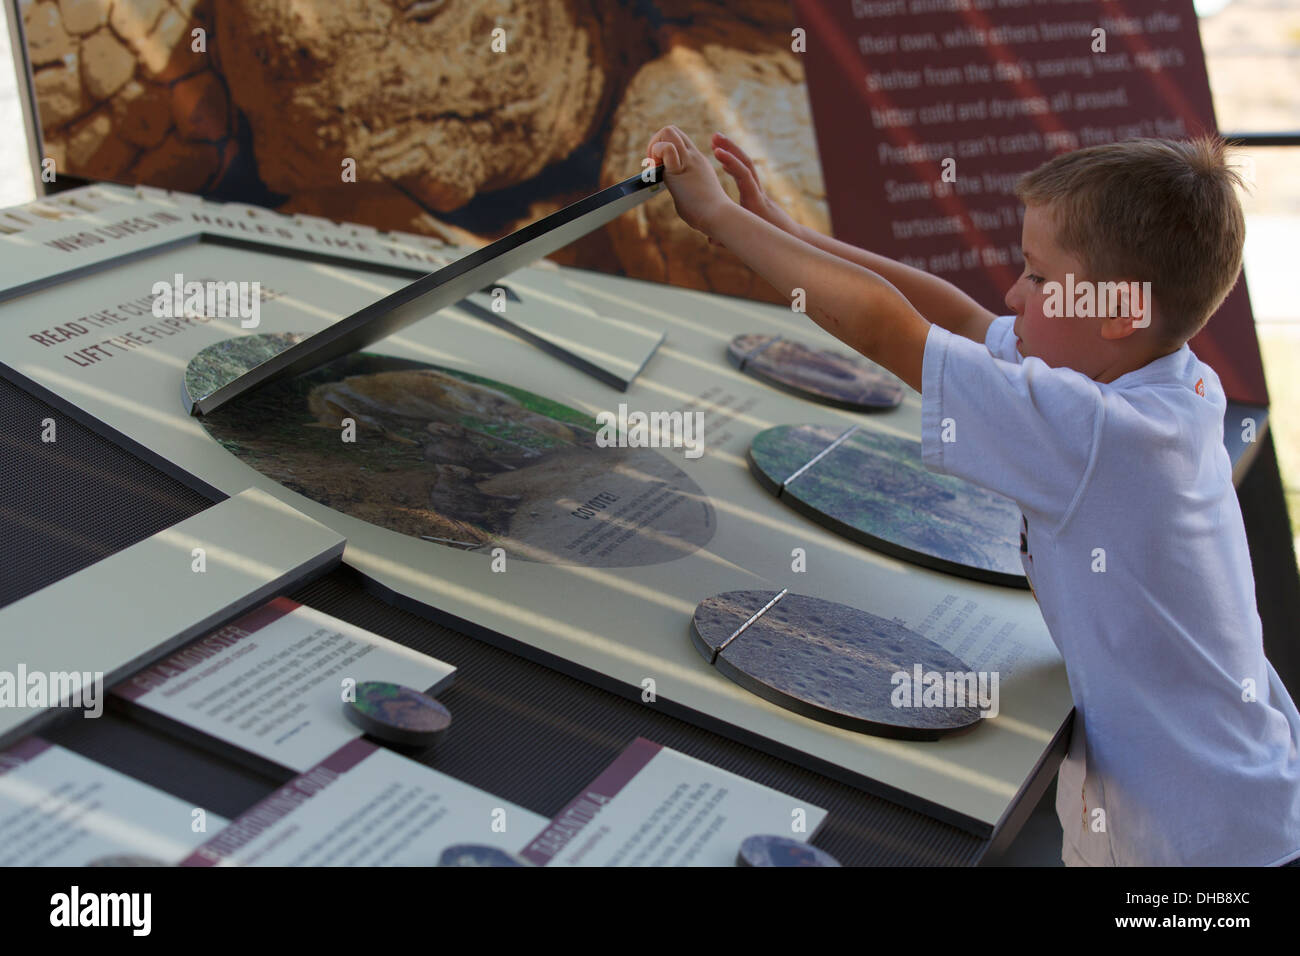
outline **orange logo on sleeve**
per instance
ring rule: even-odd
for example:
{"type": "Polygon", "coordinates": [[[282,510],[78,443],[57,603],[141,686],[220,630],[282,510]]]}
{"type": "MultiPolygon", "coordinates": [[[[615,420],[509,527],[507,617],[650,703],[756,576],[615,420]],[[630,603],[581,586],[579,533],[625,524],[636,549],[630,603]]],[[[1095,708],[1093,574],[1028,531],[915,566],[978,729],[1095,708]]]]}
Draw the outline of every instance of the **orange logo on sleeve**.
{"type": "Polygon", "coordinates": [[[1196,382],[1195,386],[1195,390],[1197,394],[1204,397],[1206,393],[1203,377],[1196,382]]]}

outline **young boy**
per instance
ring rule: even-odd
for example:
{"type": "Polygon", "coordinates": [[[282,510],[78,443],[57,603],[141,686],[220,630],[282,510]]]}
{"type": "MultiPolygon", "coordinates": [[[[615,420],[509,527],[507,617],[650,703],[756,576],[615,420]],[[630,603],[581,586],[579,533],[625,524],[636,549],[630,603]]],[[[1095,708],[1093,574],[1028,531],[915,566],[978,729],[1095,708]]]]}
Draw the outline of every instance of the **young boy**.
{"type": "Polygon", "coordinates": [[[1222,434],[1225,403],[1218,376],[1185,345],[1226,297],[1240,270],[1245,225],[1221,141],[1137,140],[1088,148],[1055,158],[1022,179],[1016,193],[1026,206],[1021,242],[1027,268],[1004,298],[1011,315],[996,317],[944,280],[800,227],[765,197],[748,157],[725,136],[713,137],[714,154],[739,186],[740,206],[728,199],[707,157],[675,126],[654,134],[647,155],[662,163],[678,214],[786,294],[802,287],[812,320],[922,393],[922,448],[924,464],[1008,496],[1022,508],[1022,562],[1054,642],[1064,659],[1076,710],[1072,739],[1058,778],[1057,809],[1064,831],[1062,858],[1069,865],[1279,865],[1300,857],[1300,714],[1263,652],[1251,564],[1222,434]],[[1071,280],[1075,291],[1094,283],[1099,311],[1060,296],[1071,280]]]}

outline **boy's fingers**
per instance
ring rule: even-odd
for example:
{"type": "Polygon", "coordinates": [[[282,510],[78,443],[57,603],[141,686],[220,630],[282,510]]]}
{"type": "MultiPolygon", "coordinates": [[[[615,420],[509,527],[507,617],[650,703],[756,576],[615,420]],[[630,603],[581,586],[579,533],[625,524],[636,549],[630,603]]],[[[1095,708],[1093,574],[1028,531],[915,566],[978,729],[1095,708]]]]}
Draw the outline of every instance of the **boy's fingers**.
{"type": "Polygon", "coordinates": [[[745,165],[757,180],[757,171],[752,161],[744,150],[733,140],[724,134],[718,132],[714,134],[719,145],[736,157],[745,165]]]}
{"type": "Polygon", "coordinates": [[[688,153],[693,152],[700,153],[688,135],[677,126],[672,125],[667,128],[674,134],[674,141],[680,150],[684,161],[688,153]]]}
{"type": "Polygon", "coordinates": [[[651,146],[651,158],[664,165],[666,172],[670,174],[677,174],[683,171],[683,164],[676,145],[669,141],[662,141],[651,146]]]}
{"type": "Polygon", "coordinates": [[[754,177],[757,182],[758,173],[756,168],[748,155],[735,141],[723,134],[717,133],[716,135],[720,141],[719,145],[737,158],[749,171],[754,177]]]}
{"type": "Polygon", "coordinates": [[[650,139],[647,148],[647,156],[653,156],[653,148],[655,144],[665,140],[669,128],[665,127],[657,131],[650,139]]]}
{"type": "Polygon", "coordinates": [[[674,132],[675,127],[665,126],[658,130],[650,139],[649,146],[652,147],[657,143],[662,142],[676,143],[680,145],[680,135],[674,132]]]}
{"type": "Polygon", "coordinates": [[[682,159],[685,160],[687,154],[690,150],[691,144],[689,138],[677,126],[669,126],[666,138],[676,146],[682,159]]]}
{"type": "Polygon", "coordinates": [[[714,153],[724,169],[736,179],[739,185],[754,182],[752,173],[736,156],[729,151],[721,147],[715,147],[714,153]]]}
{"type": "Polygon", "coordinates": [[[670,143],[665,146],[665,157],[668,162],[668,169],[674,173],[680,173],[684,171],[685,163],[680,151],[675,145],[670,143]]]}
{"type": "Polygon", "coordinates": [[[651,147],[659,143],[666,143],[676,145],[680,153],[684,148],[679,135],[674,132],[672,127],[664,127],[657,132],[652,138],[650,142],[651,147]]]}
{"type": "Polygon", "coordinates": [[[762,194],[756,179],[751,170],[740,161],[736,156],[725,149],[718,147],[715,152],[724,169],[733,177],[739,190],[742,203],[760,199],[762,194]]]}
{"type": "Polygon", "coordinates": [[[694,145],[688,136],[676,127],[669,127],[668,140],[676,146],[681,162],[685,165],[693,162],[692,156],[698,157],[700,162],[704,161],[705,157],[694,145]]]}

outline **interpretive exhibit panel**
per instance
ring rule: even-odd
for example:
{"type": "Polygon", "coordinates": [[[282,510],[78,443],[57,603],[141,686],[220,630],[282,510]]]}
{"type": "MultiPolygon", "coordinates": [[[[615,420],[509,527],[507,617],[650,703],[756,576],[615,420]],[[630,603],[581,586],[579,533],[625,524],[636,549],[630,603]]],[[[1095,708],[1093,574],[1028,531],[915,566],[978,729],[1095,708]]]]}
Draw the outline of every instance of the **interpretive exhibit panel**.
{"type": "Polygon", "coordinates": [[[825,810],[639,737],[596,779],[583,789],[521,852],[522,859],[539,866],[734,866],[738,846],[749,836],[768,833],[788,835],[802,842],[812,838],[827,815],[825,810]]]}
{"type": "Polygon", "coordinates": [[[301,773],[361,733],[340,711],[346,680],[354,690],[361,682],[395,677],[434,693],[452,683],[455,667],[286,598],[279,597],[192,643],[113,688],[112,693],[126,701],[252,753],[275,764],[301,773]]]}
{"type": "MultiPolygon", "coordinates": [[[[803,316],[778,307],[600,274],[563,270],[565,281],[595,310],[667,330],[667,337],[626,391],[620,391],[453,305],[346,359],[361,371],[314,383],[299,404],[268,404],[237,433],[220,434],[186,412],[182,389],[186,368],[201,350],[240,335],[312,334],[400,287],[400,277],[229,245],[182,243],[0,302],[0,349],[7,374],[192,483],[231,494],[253,485],[348,538],[344,559],[384,593],[451,624],[675,712],[986,834],[1001,819],[1070,715],[1071,702],[1063,667],[1029,592],[980,583],[900,561],[836,535],[780,504],[748,471],[746,456],[754,436],[777,425],[814,422],[840,433],[852,426],[914,442],[919,436],[919,396],[909,390],[895,410],[860,415],[801,399],[742,373],[727,361],[728,344],[739,334],[783,335],[826,348],[842,347],[803,316]],[[691,618],[700,601],[727,590],[786,588],[856,608],[902,625],[945,648],[976,670],[1001,674],[999,714],[948,740],[893,741],[835,727],[764,700],[715,671],[691,644],[691,618]],[[154,316],[151,288],[178,275],[218,282],[261,282],[260,324],[245,330],[237,316],[154,316]],[[679,413],[680,431],[658,447],[585,447],[570,412],[592,421],[631,423],[636,414],[679,413]],[[558,452],[531,467],[515,467],[545,442],[538,435],[580,446],[582,460],[620,462],[604,473],[637,476],[649,461],[641,490],[623,491],[558,452]],[[406,386],[384,396],[383,376],[415,371],[429,380],[419,403],[406,386]],[[544,527],[558,515],[592,529],[585,541],[568,529],[548,543],[544,527]],[[284,436],[249,451],[260,419],[264,435],[284,436]],[[561,556],[543,561],[520,541],[561,556]],[[547,436],[542,418],[571,430],[547,436]],[[421,476],[411,456],[430,466],[421,476]]],[[[0,237],[15,282],[49,266],[50,223],[0,237]]],[[[116,254],[119,241],[144,254],[139,236],[104,241],[68,254],[83,269],[116,254]]],[[[190,228],[224,236],[212,210],[176,200],[171,212],[190,228]]],[[[281,247],[310,250],[351,238],[280,236],[281,247]]],[[[624,445],[637,431],[605,430],[624,445]]],[[[264,544],[252,533],[250,554],[264,544]]]]}
{"type": "Polygon", "coordinates": [[[540,343],[557,354],[563,353],[571,364],[620,389],[625,389],[644,367],[666,336],[662,325],[619,309],[608,300],[589,303],[579,289],[570,285],[563,270],[543,258],[526,269],[511,272],[503,283],[520,298],[523,307],[491,312],[523,338],[540,343]]]}
{"type": "Polygon", "coordinates": [[[545,818],[360,738],[340,748],[253,807],[195,849],[180,864],[189,866],[435,866],[445,847],[469,839],[513,852],[545,823],[545,818]]]}
{"type": "MultiPolygon", "coordinates": [[[[226,619],[337,563],[343,550],[343,539],[337,532],[305,516],[272,494],[232,486],[233,497],[1,609],[0,614],[0,660],[13,662],[31,675],[98,675],[98,682],[106,687],[226,619]]],[[[52,709],[70,705],[49,695],[4,700],[6,674],[0,673],[0,744],[8,743],[55,715],[52,709]]]]}
{"type": "MultiPolygon", "coordinates": [[[[206,395],[194,397],[197,410],[205,413],[268,381],[287,375],[299,374],[377,342],[459,300],[583,236],[639,204],[662,187],[662,168],[657,168],[582,199],[495,242],[460,257],[282,350],[206,395]]],[[[528,336],[536,341],[536,321],[528,336]]],[[[595,330],[594,314],[586,318],[595,330]]],[[[617,378],[612,384],[623,385],[626,380],[617,378]]],[[[619,339],[633,338],[625,333],[619,339]]]]}
{"type": "Polygon", "coordinates": [[[60,866],[123,865],[126,857],[150,865],[175,864],[228,822],[223,817],[163,792],[39,737],[29,737],[0,754],[0,866],[60,866]]]}
{"type": "MultiPolygon", "coordinates": [[[[414,284],[477,256],[483,264],[472,278],[490,282],[488,266],[503,259],[485,257],[487,252],[407,233],[381,233],[366,227],[335,224],[315,216],[285,216],[254,206],[202,202],[196,197],[145,188],[134,190],[104,184],[65,192],[0,214],[0,234],[36,236],[50,254],[32,258],[0,288],[0,299],[41,288],[53,279],[99,270],[112,261],[195,243],[224,244],[281,252],[327,265],[369,263],[375,271],[397,276],[414,284]]],[[[515,334],[561,360],[618,388],[626,388],[664,338],[664,328],[642,323],[636,326],[606,309],[595,309],[580,301],[582,295],[569,289],[554,264],[544,259],[510,271],[510,281],[468,293],[462,304],[471,315],[515,334]]],[[[174,287],[171,318],[183,315],[188,302],[184,285],[174,287]]],[[[515,260],[526,256],[526,248],[509,248],[515,260]]],[[[187,278],[200,281],[209,277],[199,274],[187,278]]]]}

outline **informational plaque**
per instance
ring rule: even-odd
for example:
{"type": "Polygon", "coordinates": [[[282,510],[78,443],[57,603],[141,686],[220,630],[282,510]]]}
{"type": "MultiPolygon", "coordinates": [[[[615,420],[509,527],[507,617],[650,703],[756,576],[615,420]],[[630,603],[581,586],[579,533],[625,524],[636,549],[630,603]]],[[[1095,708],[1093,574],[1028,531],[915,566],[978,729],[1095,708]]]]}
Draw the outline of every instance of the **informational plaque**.
{"type": "Polygon", "coordinates": [[[557,867],[592,866],[641,866],[668,867],[733,865],[742,841],[753,834],[776,834],[803,842],[812,837],[827,815],[822,809],[644,738],[637,738],[606,770],[571,801],[525,847],[520,855],[533,865],[557,867]]]}

